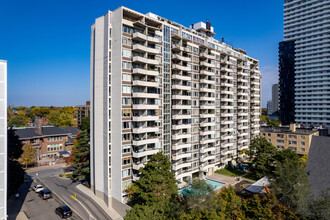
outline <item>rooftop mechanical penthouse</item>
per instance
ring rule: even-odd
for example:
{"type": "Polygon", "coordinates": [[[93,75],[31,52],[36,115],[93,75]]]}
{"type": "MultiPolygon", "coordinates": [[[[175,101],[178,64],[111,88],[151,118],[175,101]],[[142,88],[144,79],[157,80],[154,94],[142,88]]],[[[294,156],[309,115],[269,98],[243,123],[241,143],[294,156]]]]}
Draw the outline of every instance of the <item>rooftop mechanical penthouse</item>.
{"type": "Polygon", "coordinates": [[[131,183],[139,178],[139,171],[154,153],[161,151],[170,158],[176,179],[180,182],[193,178],[213,174],[216,169],[245,158],[245,152],[252,138],[259,134],[260,96],[260,82],[259,61],[248,56],[244,50],[234,48],[213,38],[214,30],[209,21],[196,23],[189,28],[151,13],[143,14],[121,6],[113,12],[109,11],[103,16],[96,19],[91,31],[91,182],[95,194],[103,199],[110,206],[117,207],[121,202],[125,202],[126,189],[131,183]]]}

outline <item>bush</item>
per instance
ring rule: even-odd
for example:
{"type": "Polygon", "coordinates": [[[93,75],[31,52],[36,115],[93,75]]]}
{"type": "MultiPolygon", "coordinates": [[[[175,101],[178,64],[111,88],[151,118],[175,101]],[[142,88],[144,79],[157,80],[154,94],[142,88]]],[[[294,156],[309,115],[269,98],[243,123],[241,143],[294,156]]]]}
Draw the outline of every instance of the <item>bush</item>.
{"type": "Polygon", "coordinates": [[[63,172],[62,174],[59,174],[59,177],[64,177],[64,176],[63,172]]]}

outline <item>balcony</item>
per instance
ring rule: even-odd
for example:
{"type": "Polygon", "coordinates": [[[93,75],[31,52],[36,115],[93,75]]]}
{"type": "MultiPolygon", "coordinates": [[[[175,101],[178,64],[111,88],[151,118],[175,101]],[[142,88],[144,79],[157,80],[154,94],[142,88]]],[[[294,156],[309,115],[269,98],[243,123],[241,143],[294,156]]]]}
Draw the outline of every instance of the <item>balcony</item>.
{"type": "Polygon", "coordinates": [[[137,62],[153,65],[159,65],[160,63],[158,60],[152,59],[147,58],[139,56],[134,56],[133,58],[133,62],[137,62]]]}
{"type": "Polygon", "coordinates": [[[152,121],[159,120],[159,116],[140,115],[141,116],[133,116],[132,121],[152,121]]]}
{"type": "Polygon", "coordinates": [[[159,87],[159,83],[154,81],[150,81],[142,80],[133,79],[133,85],[139,86],[154,87],[158,88],[159,87]]]}
{"type": "Polygon", "coordinates": [[[201,79],[200,78],[200,83],[213,84],[217,83],[215,81],[215,80],[201,79]]]}
{"type": "Polygon", "coordinates": [[[200,61],[200,66],[205,66],[211,68],[215,68],[216,67],[215,64],[207,63],[209,62],[202,61],[201,63],[200,61]]]}
{"type": "Polygon", "coordinates": [[[153,148],[151,149],[144,149],[140,151],[133,151],[133,157],[137,158],[144,157],[148,155],[152,155],[159,152],[160,150],[161,152],[161,148],[153,148]]]}
{"type": "Polygon", "coordinates": [[[133,169],[138,170],[139,170],[139,169],[144,167],[144,163],[140,162],[136,163],[133,163],[133,169]]]}
{"type": "Polygon", "coordinates": [[[159,72],[156,70],[150,70],[139,68],[134,68],[133,70],[133,74],[140,74],[152,76],[159,76],[159,72]]]}
{"type": "Polygon", "coordinates": [[[191,114],[187,115],[189,114],[172,114],[172,119],[178,120],[183,119],[191,119],[191,114]]]}
{"type": "Polygon", "coordinates": [[[140,109],[143,110],[147,110],[158,109],[162,107],[161,105],[151,104],[133,104],[132,108],[136,110],[140,109]]]}
{"type": "Polygon", "coordinates": [[[214,76],[215,74],[216,73],[205,70],[201,70],[200,73],[201,75],[214,76]]]}
{"type": "Polygon", "coordinates": [[[172,129],[175,130],[183,129],[187,129],[191,128],[191,124],[176,124],[178,125],[172,124],[172,129]]]}
{"type": "Polygon", "coordinates": [[[179,153],[177,154],[173,154],[172,156],[172,160],[175,160],[173,161],[178,160],[179,160],[183,158],[191,158],[191,155],[193,154],[189,153],[179,153]]]}
{"type": "Polygon", "coordinates": [[[134,92],[133,90],[133,97],[138,98],[160,98],[160,95],[156,93],[139,92],[134,92]]]}
{"type": "Polygon", "coordinates": [[[214,143],[215,142],[215,138],[211,139],[202,139],[200,140],[200,144],[205,144],[214,143]]]}
{"type": "Polygon", "coordinates": [[[191,96],[185,95],[172,95],[172,99],[185,100],[191,100],[191,96]]]}
{"type": "Polygon", "coordinates": [[[156,127],[147,127],[133,128],[133,133],[140,133],[155,132],[159,132],[159,128],[158,126],[156,127]]]}
{"type": "Polygon", "coordinates": [[[188,138],[191,138],[191,134],[189,133],[190,134],[186,133],[184,134],[178,134],[172,135],[172,140],[176,140],[188,138]]]}
{"type": "Polygon", "coordinates": [[[147,52],[151,54],[157,54],[161,52],[158,49],[154,48],[147,47],[143,45],[138,44],[134,44],[136,45],[133,45],[133,51],[140,52],[145,52],[143,53],[147,52]]]}
{"type": "Polygon", "coordinates": [[[172,105],[172,109],[191,109],[191,105],[182,105],[178,104],[176,105],[172,105]]]}
{"type": "Polygon", "coordinates": [[[138,146],[149,144],[151,144],[158,143],[159,141],[158,137],[154,136],[150,136],[147,138],[137,138],[133,140],[133,145],[138,146]]]}
{"type": "Polygon", "coordinates": [[[187,167],[191,167],[192,164],[189,162],[179,162],[181,163],[176,163],[172,164],[172,170],[177,170],[187,167]]]}
{"type": "Polygon", "coordinates": [[[177,44],[172,44],[172,50],[175,51],[181,51],[185,49],[181,46],[177,44]]]}
{"type": "Polygon", "coordinates": [[[172,84],[172,89],[185,90],[191,91],[189,90],[191,90],[191,86],[185,85],[176,84],[172,84]]]}
{"type": "Polygon", "coordinates": [[[183,143],[181,144],[172,144],[172,149],[175,150],[179,150],[185,148],[190,148],[191,146],[191,144],[183,143]]]}
{"type": "Polygon", "coordinates": [[[180,64],[172,64],[172,69],[174,70],[187,71],[191,71],[191,67],[179,65],[180,64]]]}
{"type": "Polygon", "coordinates": [[[173,59],[179,60],[187,62],[191,62],[191,58],[182,56],[178,54],[173,54],[172,56],[172,60],[173,59]]]}
{"type": "Polygon", "coordinates": [[[172,79],[176,79],[180,80],[191,81],[191,76],[185,76],[177,74],[172,74],[172,79]]]}

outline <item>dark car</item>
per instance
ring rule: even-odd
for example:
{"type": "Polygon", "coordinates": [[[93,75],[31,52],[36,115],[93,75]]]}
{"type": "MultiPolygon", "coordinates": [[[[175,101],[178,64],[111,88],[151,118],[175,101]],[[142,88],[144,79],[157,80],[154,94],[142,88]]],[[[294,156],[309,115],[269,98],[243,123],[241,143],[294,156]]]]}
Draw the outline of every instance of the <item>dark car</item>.
{"type": "Polygon", "coordinates": [[[46,189],[43,190],[39,192],[39,196],[44,200],[51,198],[52,198],[52,194],[50,190],[46,189]]]}
{"type": "Polygon", "coordinates": [[[67,206],[61,206],[63,207],[59,207],[55,209],[55,213],[61,217],[61,218],[65,218],[73,216],[72,215],[72,213],[71,209],[67,206]]]}

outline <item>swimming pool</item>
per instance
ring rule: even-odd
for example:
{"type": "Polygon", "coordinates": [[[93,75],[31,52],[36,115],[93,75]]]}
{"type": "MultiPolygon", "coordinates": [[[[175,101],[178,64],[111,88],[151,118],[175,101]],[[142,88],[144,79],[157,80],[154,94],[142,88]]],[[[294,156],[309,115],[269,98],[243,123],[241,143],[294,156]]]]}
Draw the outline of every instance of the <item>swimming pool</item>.
{"type": "MultiPolygon", "coordinates": [[[[220,182],[208,179],[205,179],[206,183],[207,183],[212,186],[214,190],[215,190],[225,185],[225,183],[220,182]]],[[[190,187],[189,185],[188,187],[183,189],[179,190],[179,193],[182,194],[185,189],[188,189],[189,191],[190,187]]]]}

